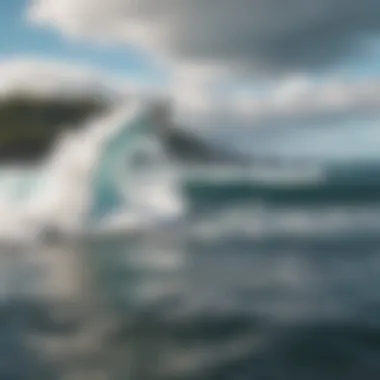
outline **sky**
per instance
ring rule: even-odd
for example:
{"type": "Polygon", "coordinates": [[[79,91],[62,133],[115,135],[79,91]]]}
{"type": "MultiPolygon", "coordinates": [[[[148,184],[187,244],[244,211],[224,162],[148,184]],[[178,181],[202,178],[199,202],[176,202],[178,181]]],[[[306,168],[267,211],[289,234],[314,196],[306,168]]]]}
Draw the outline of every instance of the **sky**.
{"type": "Polygon", "coordinates": [[[75,64],[84,64],[101,69],[114,75],[139,77],[143,80],[158,81],[160,75],[165,75],[164,69],[154,63],[154,58],[136,48],[127,46],[117,47],[99,46],[82,42],[75,42],[69,41],[53,29],[39,27],[28,21],[27,12],[30,2],[26,0],[0,0],[0,59],[5,60],[15,58],[24,59],[22,58],[40,57],[52,60],[61,60],[75,64]]]}
{"type": "MultiPolygon", "coordinates": [[[[124,95],[158,92],[171,96],[180,119],[196,127],[207,125],[231,125],[276,131],[280,128],[286,130],[287,150],[318,154],[369,155],[377,153],[377,125],[380,101],[380,2],[375,0],[102,0],[0,0],[0,94],[22,87],[32,92],[74,94],[89,90],[124,95]]],[[[267,140],[277,140],[282,133],[273,132],[267,140]]],[[[279,144],[272,143],[273,149],[279,149],[279,144]]]]}

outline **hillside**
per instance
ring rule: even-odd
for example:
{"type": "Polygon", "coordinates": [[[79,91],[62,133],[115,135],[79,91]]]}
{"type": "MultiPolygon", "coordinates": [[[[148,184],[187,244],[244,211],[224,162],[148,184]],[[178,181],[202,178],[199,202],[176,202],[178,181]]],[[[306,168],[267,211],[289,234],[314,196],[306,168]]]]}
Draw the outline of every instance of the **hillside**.
{"type": "Polygon", "coordinates": [[[23,95],[13,95],[3,99],[0,98],[0,162],[31,161],[41,158],[48,150],[59,133],[63,129],[78,128],[83,121],[105,110],[108,106],[102,101],[89,98],[56,99],[52,98],[34,98],[23,95]]]}

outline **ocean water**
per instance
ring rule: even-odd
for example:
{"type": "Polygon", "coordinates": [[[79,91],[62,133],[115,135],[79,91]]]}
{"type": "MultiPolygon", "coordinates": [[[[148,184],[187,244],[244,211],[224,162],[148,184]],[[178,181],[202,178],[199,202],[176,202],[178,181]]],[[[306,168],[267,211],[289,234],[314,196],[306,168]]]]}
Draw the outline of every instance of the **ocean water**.
{"type": "MultiPolygon", "coordinates": [[[[29,192],[34,171],[3,171],[3,183],[2,229],[13,237],[2,242],[0,249],[0,379],[44,379],[221,380],[321,380],[380,379],[380,194],[379,165],[363,163],[320,167],[303,173],[296,167],[288,167],[286,173],[255,169],[251,174],[231,170],[221,178],[208,168],[196,173],[185,170],[180,183],[181,196],[188,207],[172,224],[158,220],[148,226],[115,234],[93,234],[84,238],[70,235],[40,239],[26,239],[16,206],[29,192]],[[14,177],[23,178],[19,196],[15,197],[14,177]]],[[[67,206],[67,196],[58,198],[66,207],[54,209],[59,217],[67,206]]],[[[141,194],[140,204],[150,194],[134,190],[132,199],[141,194]]],[[[99,202],[109,194],[100,192],[99,202]]],[[[148,202],[149,209],[157,205],[153,202],[148,202]]],[[[57,187],[49,187],[50,191],[57,192],[57,187]]],[[[106,155],[96,156],[103,161],[106,155]]],[[[38,223],[34,213],[33,223],[38,223]]]]}
{"type": "Polygon", "coordinates": [[[7,379],[256,379],[378,379],[380,374],[380,282],[379,231],[380,202],[361,200],[314,204],[310,201],[293,203],[289,201],[273,202],[254,196],[249,201],[214,204],[208,199],[197,205],[199,198],[194,200],[193,209],[180,225],[145,232],[135,237],[102,238],[94,241],[53,244],[41,243],[18,249],[12,245],[1,248],[2,290],[0,346],[3,354],[0,369],[0,378],[7,379]]]}

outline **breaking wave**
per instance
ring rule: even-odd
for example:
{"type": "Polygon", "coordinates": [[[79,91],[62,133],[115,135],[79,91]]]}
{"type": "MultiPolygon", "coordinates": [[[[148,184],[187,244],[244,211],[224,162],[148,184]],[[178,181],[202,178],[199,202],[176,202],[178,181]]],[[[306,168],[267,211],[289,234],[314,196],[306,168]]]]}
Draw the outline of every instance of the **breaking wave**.
{"type": "Polygon", "coordinates": [[[146,224],[181,215],[183,205],[178,185],[160,143],[152,135],[154,127],[149,117],[149,105],[137,104],[119,108],[101,119],[90,122],[79,131],[64,133],[58,140],[47,159],[34,167],[21,167],[3,168],[0,174],[0,204],[2,217],[6,223],[2,223],[0,233],[6,237],[12,236],[12,232],[20,238],[20,231],[31,234],[46,226],[51,226],[72,232],[90,228],[119,228],[124,224],[127,229],[136,224],[146,224]],[[139,164],[135,158],[143,155],[143,163],[139,164]]]}

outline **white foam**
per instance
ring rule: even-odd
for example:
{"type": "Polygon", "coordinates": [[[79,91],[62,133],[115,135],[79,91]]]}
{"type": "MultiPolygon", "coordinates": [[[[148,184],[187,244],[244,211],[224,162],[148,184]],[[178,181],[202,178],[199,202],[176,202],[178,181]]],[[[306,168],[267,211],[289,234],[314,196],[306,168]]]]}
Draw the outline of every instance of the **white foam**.
{"type": "MultiPolygon", "coordinates": [[[[0,227],[0,238],[27,237],[34,235],[41,226],[50,225],[71,232],[80,231],[84,226],[88,214],[94,202],[100,199],[94,199],[93,189],[96,172],[100,160],[104,159],[105,151],[110,140],[118,138],[121,129],[125,128],[141,115],[147,112],[148,106],[138,102],[120,108],[100,119],[92,121],[86,125],[79,131],[62,134],[46,161],[32,168],[4,168],[0,173],[0,212],[2,220],[0,227]]],[[[124,196],[125,202],[133,200],[133,206],[125,204],[125,210],[120,209],[116,218],[105,219],[102,223],[102,228],[109,222],[108,231],[114,228],[144,226],[143,219],[159,219],[160,213],[165,217],[177,216],[182,209],[178,191],[175,191],[174,177],[165,176],[142,180],[136,177],[136,183],[134,183],[134,176],[127,172],[125,157],[113,156],[111,160],[112,167],[108,167],[104,181],[115,181],[114,186],[120,186],[120,194],[124,196]]]]}

